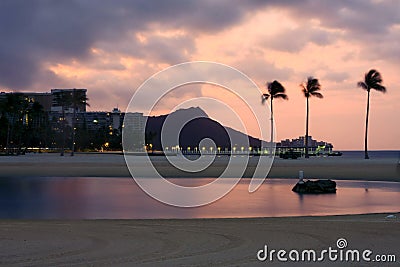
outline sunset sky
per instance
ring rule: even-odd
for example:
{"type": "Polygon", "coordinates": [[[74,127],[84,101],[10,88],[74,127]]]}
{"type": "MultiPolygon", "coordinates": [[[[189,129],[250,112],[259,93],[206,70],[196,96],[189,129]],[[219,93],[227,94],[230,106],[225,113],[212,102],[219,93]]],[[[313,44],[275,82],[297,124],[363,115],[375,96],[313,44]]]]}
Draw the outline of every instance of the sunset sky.
{"type": "MultiPolygon", "coordinates": [[[[45,1],[11,1],[1,0],[0,8],[0,91],[31,91],[44,92],[54,88],[87,88],[91,111],[108,111],[117,106],[124,111],[135,90],[150,76],[169,66],[188,61],[213,61],[229,65],[243,72],[265,91],[265,82],[277,79],[285,86],[290,101],[276,100],[274,107],[278,140],[305,135],[305,99],[298,85],[309,76],[314,76],[320,80],[324,99],[311,98],[310,103],[310,133],[314,138],[332,142],[336,149],[362,150],[367,92],[355,86],[369,69],[375,68],[382,74],[387,93],[372,91],[371,102],[369,149],[400,149],[400,1],[371,0],[281,1],[277,0],[255,1],[224,0],[218,1],[45,1]]],[[[186,90],[168,96],[160,106],[159,113],[169,110],[183,95],[187,98],[211,95],[225,95],[216,87],[188,86],[186,90]]]]}

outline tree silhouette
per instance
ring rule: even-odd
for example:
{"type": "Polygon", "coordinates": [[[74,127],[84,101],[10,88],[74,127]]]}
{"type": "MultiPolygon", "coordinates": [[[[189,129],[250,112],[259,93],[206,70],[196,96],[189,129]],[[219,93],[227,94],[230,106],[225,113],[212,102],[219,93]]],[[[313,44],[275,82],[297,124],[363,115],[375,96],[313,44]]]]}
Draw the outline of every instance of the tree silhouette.
{"type": "MultiPolygon", "coordinates": [[[[11,146],[14,150],[17,144],[20,149],[21,147],[22,138],[24,125],[23,125],[25,113],[27,109],[28,105],[28,101],[24,97],[23,93],[9,93],[6,98],[4,104],[3,102],[4,108],[4,114],[8,121],[7,127],[7,131],[6,144],[7,153],[11,153],[11,146]]],[[[17,149],[17,154],[21,153],[17,149]]]]}
{"type": "Polygon", "coordinates": [[[84,92],[74,88],[75,89],[69,90],[63,90],[56,93],[54,97],[54,101],[61,107],[62,115],[61,119],[62,145],[60,156],[64,156],[65,143],[66,137],[66,122],[65,113],[66,109],[73,108],[73,116],[71,124],[72,129],[71,132],[71,138],[72,142],[71,147],[72,151],[71,152],[71,156],[75,155],[74,154],[75,146],[75,130],[76,114],[78,106],[84,105],[85,107],[90,105],[85,101],[89,100],[84,92]]]}
{"type": "Polygon", "coordinates": [[[367,106],[366,115],[365,136],[364,145],[365,155],[365,159],[369,159],[368,150],[368,126],[369,120],[370,98],[370,89],[374,89],[380,92],[384,93],[386,92],[386,88],[381,84],[383,80],[381,75],[377,70],[373,69],[372,69],[367,73],[365,74],[364,81],[359,81],[356,85],[367,91],[367,106]]]}
{"type": "Polygon", "coordinates": [[[321,86],[318,80],[318,79],[315,78],[311,76],[309,77],[308,77],[306,82],[301,83],[300,86],[301,87],[305,97],[306,97],[306,124],[305,145],[305,157],[307,158],[309,157],[308,144],[309,121],[309,97],[314,96],[318,98],[323,98],[323,96],[319,91],[321,90],[321,86]]]}
{"type": "Polygon", "coordinates": [[[152,154],[154,151],[154,146],[153,141],[156,137],[157,136],[157,132],[148,131],[150,132],[146,133],[145,134],[145,140],[146,148],[149,152],[151,150],[152,154]]]}
{"type": "Polygon", "coordinates": [[[266,103],[264,102],[270,99],[270,106],[271,116],[270,121],[271,121],[270,152],[270,156],[272,156],[273,144],[274,140],[273,131],[273,119],[274,121],[273,114],[273,99],[276,98],[280,98],[288,101],[288,97],[285,93],[285,89],[282,84],[275,80],[272,82],[267,82],[266,86],[267,86],[268,93],[263,94],[262,97],[262,103],[266,103]]]}
{"type": "Polygon", "coordinates": [[[61,91],[54,94],[54,100],[58,106],[61,106],[62,117],[60,118],[61,120],[61,132],[62,136],[61,149],[60,156],[64,156],[65,144],[66,135],[65,137],[66,126],[65,124],[66,120],[65,115],[65,110],[66,108],[71,106],[72,100],[71,93],[67,91],[61,91]]]}
{"type": "Polygon", "coordinates": [[[87,102],[89,100],[84,92],[78,91],[74,88],[72,91],[71,99],[71,103],[73,108],[73,112],[72,127],[72,143],[71,148],[72,146],[71,156],[74,156],[75,146],[75,141],[76,129],[75,125],[76,121],[76,115],[77,109],[79,105],[90,106],[87,102]]]}

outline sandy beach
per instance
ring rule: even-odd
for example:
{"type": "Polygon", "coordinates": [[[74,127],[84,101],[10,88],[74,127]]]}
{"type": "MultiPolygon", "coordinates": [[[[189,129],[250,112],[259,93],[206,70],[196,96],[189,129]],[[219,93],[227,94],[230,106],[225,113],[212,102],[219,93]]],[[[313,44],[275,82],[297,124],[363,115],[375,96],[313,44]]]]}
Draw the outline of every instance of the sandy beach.
{"type": "Polygon", "coordinates": [[[177,266],[343,266],[397,266],[400,256],[400,222],[399,215],[394,219],[385,218],[388,214],[372,214],[366,215],[315,217],[234,219],[149,220],[42,221],[8,220],[0,220],[0,264],[4,266],[177,266]],[[378,264],[373,262],[333,262],[326,259],[321,262],[281,262],[277,260],[261,262],[257,260],[257,252],[266,245],[271,249],[299,250],[312,249],[320,251],[329,247],[336,249],[336,241],[340,238],[345,238],[349,249],[372,250],[374,256],[378,254],[394,254],[397,258],[397,263],[378,264]]]}
{"type": "MultiPolygon", "coordinates": [[[[68,155],[61,157],[57,154],[45,154],[32,154],[16,157],[0,157],[0,177],[131,177],[126,165],[123,155],[111,154],[77,154],[73,158],[68,155]]],[[[393,158],[373,159],[367,160],[355,158],[333,157],[320,157],[316,158],[289,160],[275,158],[270,172],[268,178],[297,178],[299,170],[303,170],[306,178],[361,180],[386,181],[400,181],[400,166],[398,158],[393,158]]],[[[164,176],[176,178],[183,177],[188,177],[188,173],[177,170],[171,167],[166,160],[161,157],[153,157],[152,160],[157,168],[164,176]]],[[[224,170],[228,157],[223,158],[217,158],[216,162],[206,170],[200,173],[190,174],[190,177],[217,177],[224,170]]],[[[253,171],[256,165],[256,158],[250,158],[248,167],[244,177],[251,177],[253,171]]]]}

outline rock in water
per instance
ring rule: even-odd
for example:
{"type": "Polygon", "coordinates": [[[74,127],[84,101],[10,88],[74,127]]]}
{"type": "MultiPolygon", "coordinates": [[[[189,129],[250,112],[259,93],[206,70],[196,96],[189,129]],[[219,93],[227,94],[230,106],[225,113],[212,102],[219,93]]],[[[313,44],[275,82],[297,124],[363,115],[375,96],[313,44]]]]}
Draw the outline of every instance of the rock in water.
{"type": "Polygon", "coordinates": [[[336,193],[336,182],[329,179],[327,180],[320,180],[312,181],[308,180],[308,181],[302,183],[298,183],[293,187],[292,191],[302,194],[317,194],[332,193],[336,193]]]}

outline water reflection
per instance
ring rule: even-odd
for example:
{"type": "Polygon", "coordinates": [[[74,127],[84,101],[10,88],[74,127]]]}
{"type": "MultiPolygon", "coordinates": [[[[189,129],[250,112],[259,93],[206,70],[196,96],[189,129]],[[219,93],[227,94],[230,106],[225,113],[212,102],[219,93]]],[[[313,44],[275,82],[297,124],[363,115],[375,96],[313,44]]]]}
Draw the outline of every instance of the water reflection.
{"type": "MultiPolygon", "coordinates": [[[[337,181],[338,189],[337,194],[317,195],[298,195],[290,190],[296,181],[283,179],[267,179],[256,193],[247,193],[249,180],[243,180],[236,186],[232,192],[220,200],[204,207],[194,208],[176,208],[161,203],[149,197],[130,178],[11,178],[9,179],[0,179],[0,218],[18,218],[47,219],[52,218],[65,219],[124,218],[204,218],[292,216],[348,214],[385,212],[400,212],[400,183],[385,182],[337,181]]],[[[171,179],[172,182],[188,186],[198,186],[212,181],[212,179],[171,179]]]]}

